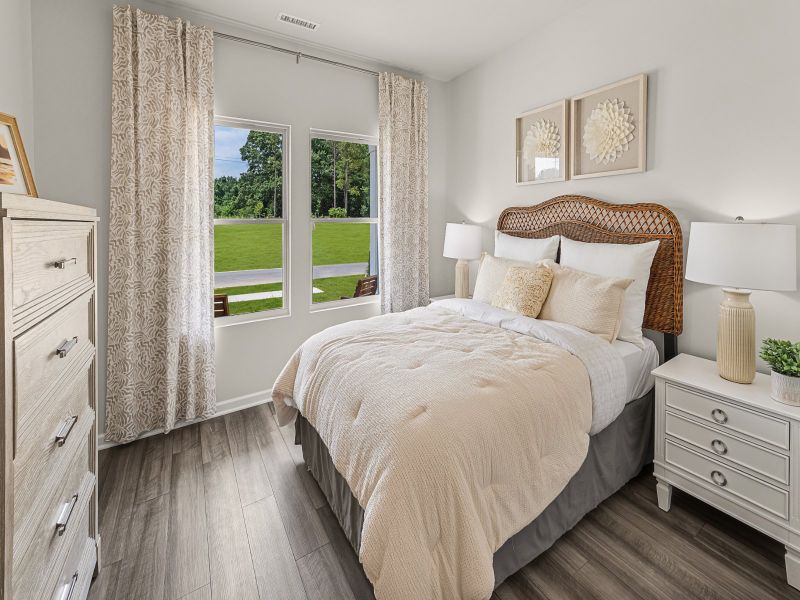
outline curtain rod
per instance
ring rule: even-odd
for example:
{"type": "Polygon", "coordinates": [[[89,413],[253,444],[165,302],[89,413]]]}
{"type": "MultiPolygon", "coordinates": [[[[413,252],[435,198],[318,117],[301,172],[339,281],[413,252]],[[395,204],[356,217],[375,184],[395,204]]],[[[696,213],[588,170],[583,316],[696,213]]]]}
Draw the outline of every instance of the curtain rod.
{"type": "Polygon", "coordinates": [[[338,67],[349,69],[373,76],[377,77],[379,73],[375,71],[349,64],[336,61],[313,55],[308,54],[269,44],[235,36],[228,34],[214,31],[214,36],[219,38],[233,41],[295,56],[298,62],[301,58],[315,61],[338,67]]]}

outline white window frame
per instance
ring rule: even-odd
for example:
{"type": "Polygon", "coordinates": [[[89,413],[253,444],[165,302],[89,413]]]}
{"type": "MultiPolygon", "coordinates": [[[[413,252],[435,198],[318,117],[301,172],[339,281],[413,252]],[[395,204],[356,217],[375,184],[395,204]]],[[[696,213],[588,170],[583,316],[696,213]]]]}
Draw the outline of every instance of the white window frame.
{"type": "Polygon", "coordinates": [[[214,124],[227,127],[232,127],[276,133],[282,135],[283,144],[282,187],[282,218],[252,219],[214,219],[214,224],[244,224],[248,223],[269,224],[282,224],[282,293],[283,307],[279,309],[273,309],[214,318],[215,328],[224,327],[291,316],[291,307],[290,272],[291,264],[290,253],[291,245],[290,241],[291,233],[290,225],[291,205],[291,126],[287,125],[239,118],[220,116],[215,116],[214,124]]]}
{"type": "MultiPolygon", "coordinates": [[[[376,304],[380,302],[380,286],[377,295],[314,303],[313,296],[314,281],[313,272],[313,234],[316,223],[366,223],[378,225],[377,230],[380,237],[379,217],[351,218],[339,218],[321,217],[317,218],[310,216],[310,223],[309,238],[311,242],[311,250],[309,254],[309,272],[311,276],[308,301],[310,312],[318,312],[346,307],[368,304],[376,304]]],[[[311,128],[309,134],[309,182],[311,182],[311,143],[313,139],[325,139],[333,141],[352,142],[378,146],[378,136],[373,136],[317,129],[311,128]]],[[[370,183],[375,185],[376,199],[376,215],[377,213],[378,170],[376,166],[375,181],[370,183]]],[[[311,215],[311,198],[309,186],[308,209],[311,215]]],[[[380,242],[378,238],[378,253],[380,246],[380,242]]],[[[376,253],[376,260],[381,259],[376,253]]]]}

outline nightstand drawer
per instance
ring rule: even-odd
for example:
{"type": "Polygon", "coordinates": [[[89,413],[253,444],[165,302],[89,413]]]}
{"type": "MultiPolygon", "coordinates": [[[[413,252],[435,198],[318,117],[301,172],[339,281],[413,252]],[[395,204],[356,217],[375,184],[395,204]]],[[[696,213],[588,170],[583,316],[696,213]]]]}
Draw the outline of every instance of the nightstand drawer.
{"type": "Polygon", "coordinates": [[[666,404],[704,420],[720,430],[726,430],[739,433],[788,451],[790,447],[790,425],[788,421],[769,415],[748,410],[703,394],[698,392],[667,384],[666,389],[666,404]]]}
{"type": "Polygon", "coordinates": [[[684,442],[706,451],[711,451],[723,458],[783,484],[789,484],[789,457],[784,455],[750,443],[722,432],[714,428],[700,424],[668,411],[666,414],[665,425],[667,435],[677,438],[684,442]]]}
{"type": "Polygon", "coordinates": [[[667,463],[690,473],[706,482],[721,494],[729,495],[746,502],[778,517],[785,520],[789,519],[789,496],[788,492],[763,482],[740,471],[726,466],[715,460],[708,458],[697,452],[674,443],[669,438],[666,442],[665,457],[667,463]]]}

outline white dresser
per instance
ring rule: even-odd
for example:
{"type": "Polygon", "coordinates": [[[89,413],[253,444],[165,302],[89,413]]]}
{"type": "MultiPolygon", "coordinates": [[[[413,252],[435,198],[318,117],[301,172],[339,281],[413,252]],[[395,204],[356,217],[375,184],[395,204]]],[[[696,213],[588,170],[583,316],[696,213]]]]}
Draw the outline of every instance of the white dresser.
{"type": "Polygon", "coordinates": [[[3,332],[2,343],[3,366],[0,371],[3,393],[3,463],[2,510],[2,597],[6,600],[78,600],[86,597],[98,559],[96,470],[97,458],[95,419],[96,389],[96,308],[96,218],[94,209],[22,196],[0,194],[3,293],[0,317],[3,332]]]}
{"type": "Polygon", "coordinates": [[[778,540],[786,546],[787,582],[800,590],[800,495],[797,490],[800,479],[800,409],[770,400],[770,377],[759,373],[751,385],[738,384],[719,378],[716,362],[682,354],[656,369],[655,467],[659,506],[666,511],[670,509],[672,486],[677,487],[778,540]]]}

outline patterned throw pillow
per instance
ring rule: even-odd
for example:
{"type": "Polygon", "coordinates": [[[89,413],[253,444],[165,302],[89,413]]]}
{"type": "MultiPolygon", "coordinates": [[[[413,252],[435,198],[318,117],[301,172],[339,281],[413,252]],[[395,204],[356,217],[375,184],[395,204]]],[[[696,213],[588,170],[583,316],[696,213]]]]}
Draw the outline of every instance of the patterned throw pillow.
{"type": "Polygon", "coordinates": [[[499,308],[519,313],[525,316],[535,318],[537,317],[548,295],[553,277],[553,273],[550,268],[541,265],[534,268],[516,266],[510,267],[507,271],[502,284],[492,299],[492,305],[499,308]]]}
{"type": "Polygon", "coordinates": [[[524,267],[532,269],[536,268],[539,263],[532,262],[518,261],[505,258],[499,258],[488,254],[484,254],[481,259],[472,297],[474,301],[486,304],[491,304],[494,296],[500,288],[503,282],[508,269],[513,266],[524,267]]]}

